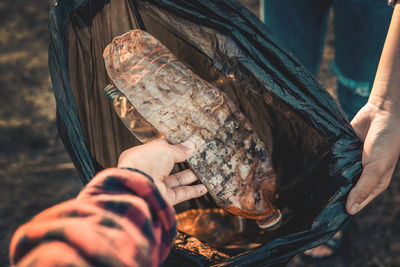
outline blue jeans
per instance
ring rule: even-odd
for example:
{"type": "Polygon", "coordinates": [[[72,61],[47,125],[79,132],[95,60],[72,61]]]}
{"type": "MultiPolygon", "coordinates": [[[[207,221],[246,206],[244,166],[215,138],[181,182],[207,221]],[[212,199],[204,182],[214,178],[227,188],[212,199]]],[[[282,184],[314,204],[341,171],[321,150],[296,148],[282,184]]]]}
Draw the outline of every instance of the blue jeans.
{"type": "Polygon", "coordinates": [[[371,89],[393,9],[387,5],[387,1],[381,0],[265,0],[265,22],[274,33],[314,75],[318,72],[322,56],[329,12],[333,7],[334,15],[335,41],[334,45],[335,51],[335,58],[330,68],[337,77],[338,102],[350,120],[367,101],[371,89]]]}

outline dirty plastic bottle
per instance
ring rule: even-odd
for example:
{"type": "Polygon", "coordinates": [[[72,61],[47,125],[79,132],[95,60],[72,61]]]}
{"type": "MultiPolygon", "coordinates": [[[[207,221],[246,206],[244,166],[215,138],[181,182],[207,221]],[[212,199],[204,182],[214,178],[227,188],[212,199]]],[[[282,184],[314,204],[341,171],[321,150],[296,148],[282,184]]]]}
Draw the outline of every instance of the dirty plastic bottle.
{"type": "Polygon", "coordinates": [[[281,213],[274,205],[276,182],[276,177],[272,164],[271,157],[262,141],[244,115],[224,93],[196,75],[174,56],[163,44],[146,32],[139,30],[133,30],[113,40],[104,52],[105,63],[108,75],[113,85],[105,88],[105,93],[114,104],[115,109],[125,124],[137,138],[143,142],[164,136],[173,145],[190,139],[195,145],[195,152],[187,160],[191,168],[198,176],[218,205],[230,213],[247,218],[255,219],[261,228],[275,228],[281,218],[281,213]]]}

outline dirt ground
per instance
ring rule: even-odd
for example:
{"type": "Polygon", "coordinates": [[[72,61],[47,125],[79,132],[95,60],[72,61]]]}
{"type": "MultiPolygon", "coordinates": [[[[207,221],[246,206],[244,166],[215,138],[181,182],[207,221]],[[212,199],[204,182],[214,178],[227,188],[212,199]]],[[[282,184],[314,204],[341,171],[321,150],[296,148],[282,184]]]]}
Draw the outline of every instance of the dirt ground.
{"type": "MultiPolygon", "coordinates": [[[[20,225],[42,210],[76,195],[83,186],[58,136],[55,120],[55,101],[52,93],[47,61],[48,34],[47,30],[48,2],[44,0],[23,1],[19,0],[0,0],[0,84],[2,84],[0,92],[0,185],[0,266],[8,266],[8,246],[13,232],[20,225]]],[[[389,188],[367,208],[355,217],[345,236],[341,254],[331,261],[331,266],[343,266],[345,260],[349,266],[400,266],[400,172],[397,170],[389,188]]],[[[326,68],[334,53],[332,46],[334,38],[330,29],[321,73],[319,78],[325,87],[334,95],[335,80],[326,68]]],[[[258,0],[245,0],[246,4],[257,13],[258,0]]],[[[295,258],[289,266],[312,266],[304,264],[299,258],[295,258]]],[[[313,266],[329,266],[322,264],[313,266]]]]}
{"type": "Polygon", "coordinates": [[[81,185],[79,178],[71,163],[58,136],[55,120],[55,101],[52,92],[47,62],[48,34],[47,28],[48,2],[44,0],[23,1],[19,0],[0,0],[0,7],[0,123],[0,206],[0,266],[8,266],[8,246],[13,232],[20,225],[42,210],[62,201],[73,197],[79,192],[81,185]]]}

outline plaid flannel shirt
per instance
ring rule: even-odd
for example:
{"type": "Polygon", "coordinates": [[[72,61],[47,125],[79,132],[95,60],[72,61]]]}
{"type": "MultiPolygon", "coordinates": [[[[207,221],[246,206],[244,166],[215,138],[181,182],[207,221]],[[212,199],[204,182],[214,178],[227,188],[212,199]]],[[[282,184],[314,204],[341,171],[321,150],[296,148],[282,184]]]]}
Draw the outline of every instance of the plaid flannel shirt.
{"type": "Polygon", "coordinates": [[[132,170],[111,168],[103,171],[95,176],[92,180],[81,192],[77,198],[57,205],[42,212],[17,230],[12,239],[10,249],[10,260],[12,266],[28,266],[32,267],[57,266],[158,266],[168,255],[176,230],[175,214],[173,208],[166,203],[149,177],[137,170],[132,170]]]}

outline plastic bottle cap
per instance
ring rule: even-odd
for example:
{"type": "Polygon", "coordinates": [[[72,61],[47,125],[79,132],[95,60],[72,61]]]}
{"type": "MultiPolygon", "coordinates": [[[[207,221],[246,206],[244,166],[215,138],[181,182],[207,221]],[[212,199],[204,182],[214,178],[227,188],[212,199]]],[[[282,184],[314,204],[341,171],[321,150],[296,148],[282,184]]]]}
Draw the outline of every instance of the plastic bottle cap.
{"type": "Polygon", "coordinates": [[[275,226],[279,226],[276,224],[280,223],[281,219],[282,219],[282,215],[280,211],[278,210],[277,209],[277,213],[268,218],[259,220],[257,220],[257,225],[262,229],[266,229],[271,228],[275,226]]]}

